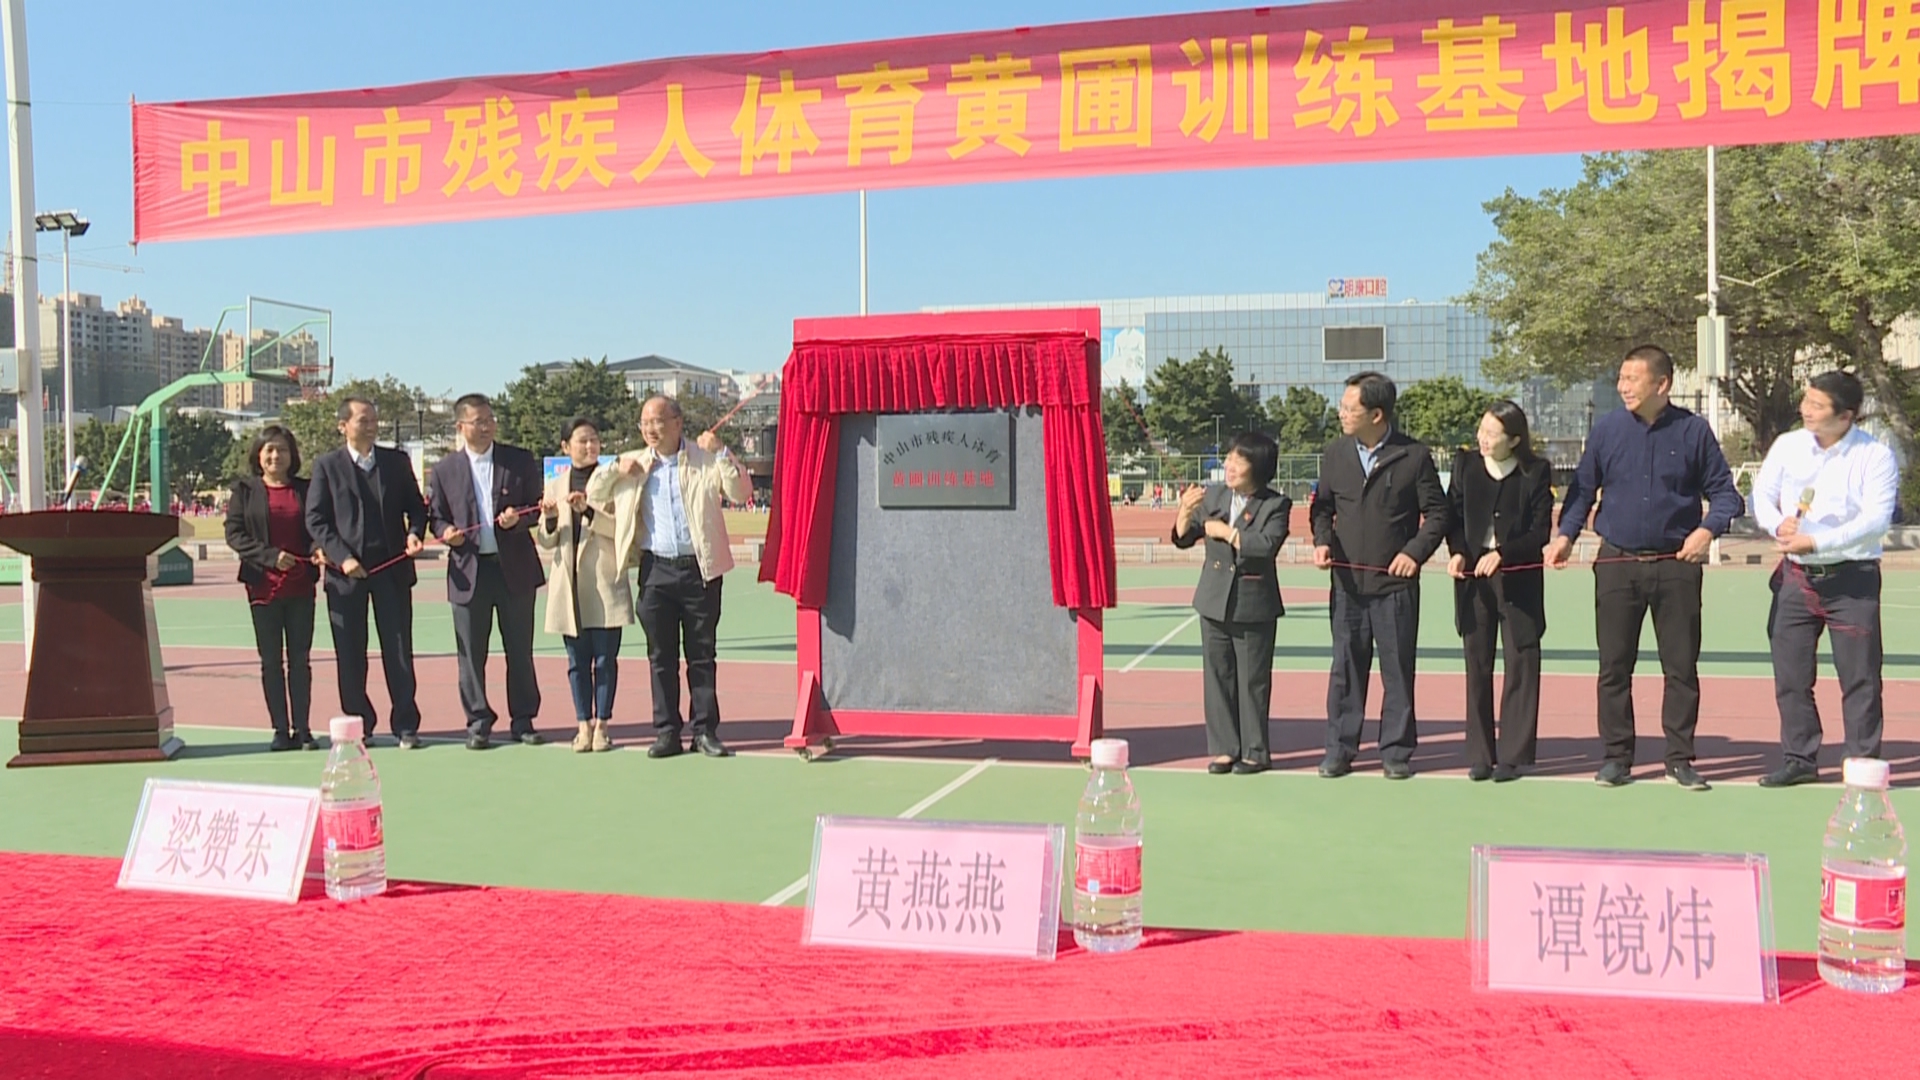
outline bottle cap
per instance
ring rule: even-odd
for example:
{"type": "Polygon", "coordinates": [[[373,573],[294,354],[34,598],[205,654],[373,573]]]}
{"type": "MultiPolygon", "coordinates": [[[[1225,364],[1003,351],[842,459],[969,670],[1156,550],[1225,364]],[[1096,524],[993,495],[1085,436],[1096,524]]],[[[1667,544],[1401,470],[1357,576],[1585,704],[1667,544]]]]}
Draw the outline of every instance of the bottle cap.
{"type": "Polygon", "coordinates": [[[1868,758],[1848,758],[1843,761],[1843,781],[1846,786],[1871,789],[1885,789],[1889,786],[1890,774],[1890,764],[1884,760],[1868,758]]]}
{"type": "Polygon", "coordinates": [[[1094,767],[1124,769],[1128,767],[1129,759],[1129,744],[1125,739],[1113,738],[1104,738],[1091,741],[1091,762],[1094,767]]]}
{"type": "Polygon", "coordinates": [[[364,736],[364,721],[358,716],[338,716],[329,720],[329,734],[333,743],[340,744],[350,741],[362,741],[364,736]]]}

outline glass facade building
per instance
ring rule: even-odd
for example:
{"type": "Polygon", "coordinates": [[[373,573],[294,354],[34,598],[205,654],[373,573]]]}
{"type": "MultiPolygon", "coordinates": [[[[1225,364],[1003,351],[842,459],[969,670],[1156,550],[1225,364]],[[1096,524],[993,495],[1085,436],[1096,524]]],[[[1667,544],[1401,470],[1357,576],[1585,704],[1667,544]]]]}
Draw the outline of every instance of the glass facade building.
{"type": "MultiPolygon", "coordinates": [[[[1390,301],[1377,296],[1349,299],[1317,293],[1250,294],[938,307],[928,311],[951,311],[1098,306],[1103,316],[1103,384],[1140,386],[1165,360],[1190,360],[1205,350],[1223,350],[1232,360],[1236,385],[1257,401],[1284,395],[1289,387],[1303,385],[1336,402],[1349,376],[1368,369],[1383,372],[1401,386],[1452,375],[1472,388],[1503,389],[1484,375],[1482,365],[1493,353],[1491,321],[1461,304],[1449,302],[1390,301]]],[[[1532,380],[1518,391],[1520,403],[1536,418],[1535,430],[1545,438],[1585,435],[1588,388],[1580,385],[1564,392],[1545,380],[1532,380]]]]}

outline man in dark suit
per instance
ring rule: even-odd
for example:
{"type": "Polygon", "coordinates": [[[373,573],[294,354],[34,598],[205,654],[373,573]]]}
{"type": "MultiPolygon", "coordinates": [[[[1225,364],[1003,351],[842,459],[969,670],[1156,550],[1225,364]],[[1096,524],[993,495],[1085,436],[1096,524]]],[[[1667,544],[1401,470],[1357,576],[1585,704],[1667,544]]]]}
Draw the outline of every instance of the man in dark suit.
{"type": "Polygon", "coordinates": [[[338,405],[337,419],[348,445],[320,456],[314,464],[305,508],[308,531],[329,562],[326,587],[329,622],[336,655],[339,696],[344,710],[362,718],[370,741],[378,720],[367,696],[367,611],[371,601],[391,704],[390,723],[402,749],[417,749],[420,718],[413,667],[411,591],[417,580],[411,558],[423,548],[428,515],[410,459],[400,451],[374,445],[379,423],[376,405],[364,398],[348,397],[338,405]]]}
{"type": "Polygon", "coordinates": [[[497,717],[488,700],[485,676],[488,647],[497,616],[506,667],[510,730],[516,741],[533,746],[544,741],[533,726],[541,701],[533,660],[535,595],[546,582],[530,532],[542,496],[543,478],[540,464],[528,450],[494,441],[496,422],[488,398],[477,393],[459,397],[453,408],[464,446],[438,461],[430,475],[432,529],[448,549],[448,589],[458,650],[460,696],[467,720],[468,749],[488,749],[491,729],[497,717]]]}
{"type": "Polygon", "coordinates": [[[1417,737],[1414,697],[1421,568],[1448,534],[1448,503],[1428,447],[1392,427],[1397,391],[1392,381],[1378,372],[1364,372],[1348,378],[1338,413],[1344,434],[1324,448],[1319,489],[1310,511],[1316,567],[1333,570],[1330,607],[1335,653],[1329,682],[1327,751],[1318,772],[1327,779],[1347,775],[1360,746],[1370,669],[1377,646],[1384,689],[1379,744],[1384,775],[1391,779],[1409,779],[1417,737]]]}

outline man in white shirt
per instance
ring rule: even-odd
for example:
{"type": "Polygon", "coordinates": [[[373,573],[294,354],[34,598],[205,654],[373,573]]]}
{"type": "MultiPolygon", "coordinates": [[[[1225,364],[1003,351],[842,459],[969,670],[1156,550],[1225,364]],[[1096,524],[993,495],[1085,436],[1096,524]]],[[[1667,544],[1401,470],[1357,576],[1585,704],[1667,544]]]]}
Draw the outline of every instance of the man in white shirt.
{"type": "MultiPolygon", "coordinates": [[[[716,687],[717,628],[725,573],[733,567],[721,498],[742,504],[751,493],[750,479],[712,430],[686,441],[681,407],[673,398],[655,395],[642,405],[641,430],[647,448],[623,456],[617,469],[605,470],[639,486],[636,512],[616,522],[616,543],[638,569],[639,602],[636,614],[647,637],[656,741],[647,754],[658,759],[683,753],[679,669],[684,646],[689,701],[685,725],[693,727],[693,748],[713,758],[732,755],[718,734],[719,714],[716,687]]],[[[590,485],[588,499],[601,498],[590,485]]]]}
{"type": "Polygon", "coordinates": [[[505,663],[509,727],[514,742],[536,746],[544,741],[534,726],[541,702],[533,655],[535,607],[545,576],[530,533],[543,490],[542,466],[530,451],[495,440],[496,422],[489,400],[482,394],[467,394],[453,404],[462,446],[436,463],[430,477],[429,515],[434,533],[447,548],[447,587],[458,653],[459,692],[466,723],[468,749],[487,750],[492,744],[492,728],[499,717],[488,700],[486,674],[490,641],[497,621],[505,663]]]}
{"type": "Polygon", "coordinates": [[[1771,447],[1754,485],[1752,504],[1757,523],[1776,539],[1783,558],[1771,581],[1774,593],[1769,632],[1785,760],[1781,768],[1760,780],[1762,787],[1782,787],[1817,781],[1822,728],[1813,694],[1819,637],[1830,626],[1834,669],[1841,688],[1846,757],[1879,757],[1883,722],[1882,679],[1883,648],[1880,613],[1882,539],[1890,526],[1900,480],[1891,450],[1853,425],[1864,400],[1863,386],[1853,374],[1834,370],[1811,379],[1800,405],[1803,428],[1780,436],[1771,447]]]}

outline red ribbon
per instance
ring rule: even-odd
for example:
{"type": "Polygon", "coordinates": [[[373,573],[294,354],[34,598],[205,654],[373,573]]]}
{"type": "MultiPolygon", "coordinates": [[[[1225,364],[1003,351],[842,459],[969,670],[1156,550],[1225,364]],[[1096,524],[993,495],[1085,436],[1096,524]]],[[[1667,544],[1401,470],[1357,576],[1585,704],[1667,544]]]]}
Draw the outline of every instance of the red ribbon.
{"type": "MultiPolygon", "coordinates": [[[[404,552],[366,571],[365,577],[369,577],[413,557],[404,552]]],[[[527,507],[511,508],[518,514],[524,517],[540,510],[541,506],[537,503],[527,507]]],[[[478,523],[456,530],[458,534],[465,535],[478,531],[486,523],[478,523]]],[[[431,537],[425,542],[445,545],[445,541],[439,537],[431,537]]],[[[322,569],[323,578],[326,568],[323,564],[322,569]]]]}
{"type": "MultiPolygon", "coordinates": [[[[1653,562],[1677,559],[1677,552],[1652,556],[1621,556],[1597,558],[1584,565],[1595,566],[1614,563],[1653,562]]],[[[1333,561],[1328,567],[1390,574],[1391,570],[1387,567],[1333,561]]],[[[1500,573],[1533,570],[1549,569],[1548,564],[1542,562],[1529,564],[1503,565],[1496,571],[1500,573]]],[[[1570,561],[1567,565],[1576,565],[1570,561]]],[[[1477,576],[1469,573],[1469,577],[1477,576]]]]}

